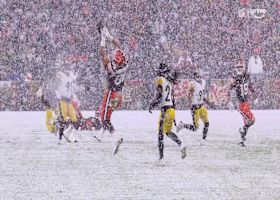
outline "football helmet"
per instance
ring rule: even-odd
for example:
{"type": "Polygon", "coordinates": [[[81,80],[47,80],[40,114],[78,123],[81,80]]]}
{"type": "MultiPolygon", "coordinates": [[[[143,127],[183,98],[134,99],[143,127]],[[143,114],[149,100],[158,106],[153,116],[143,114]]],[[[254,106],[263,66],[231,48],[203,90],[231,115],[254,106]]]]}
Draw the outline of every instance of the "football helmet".
{"type": "Polygon", "coordinates": [[[163,63],[160,63],[160,64],[157,70],[157,74],[158,76],[162,76],[166,75],[170,72],[170,68],[167,64],[163,63]]]}
{"type": "Polygon", "coordinates": [[[116,64],[121,65],[123,65],[127,63],[126,57],[125,54],[122,50],[118,49],[116,49],[113,53],[113,60],[116,64]]]}
{"type": "Polygon", "coordinates": [[[240,64],[235,65],[235,70],[237,75],[241,75],[245,74],[246,70],[244,65],[239,63],[240,64]]]}

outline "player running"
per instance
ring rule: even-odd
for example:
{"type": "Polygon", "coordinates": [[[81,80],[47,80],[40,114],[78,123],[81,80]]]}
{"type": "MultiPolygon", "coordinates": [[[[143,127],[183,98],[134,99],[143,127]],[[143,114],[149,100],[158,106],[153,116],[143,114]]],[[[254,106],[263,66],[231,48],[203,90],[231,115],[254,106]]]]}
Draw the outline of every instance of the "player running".
{"type": "Polygon", "coordinates": [[[173,74],[170,69],[165,63],[161,63],[157,71],[157,76],[156,81],[157,91],[155,100],[151,103],[149,108],[149,112],[152,113],[152,111],[157,105],[161,104],[161,112],[159,122],[158,144],[159,150],[159,159],[163,159],[164,141],[164,133],[175,142],[176,142],[181,149],[181,157],[182,159],[186,157],[186,147],[181,145],[182,143],[175,133],[172,132],[172,129],[175,118],[175,103],[173,91],[173,86],[176,80],[176,75],[173,74]]]}
{"type": "Polygon", "coordinates": [[[181,131],[184,127],[185,128],[192,131],[196,131],[199,127],[199,119],[203,120],[204,125],[202,139],[205,140],[207,136],[209,125],[208,114],[207,109],[204,104],[209,103],[208,98],[206,94],[206,82],[205,80],[201,78],[200,72],[197,69],[194,74],[194,79],[190,86],[190,94],[192,98],[192,105],[191,112],[193,120],[193,124],[184,124],[181,120],[177,128],[177,132],[181,131]]]}
{"type": "MultiPolygon", "coordinates": [[[[243,127],[239,129],[239,131],[241,135],[241,140],[238,144],[244,147],[245,145],[246,137],[248,130],[255,122],[255,118],[252,112],[251,111],[250,104],[248,101],[249,97],[249,93],[250,91],[253,95],[255,92],[251,83],[250,76],[247,72],[246,74],[246,69],[244,65],[242,64],[238,64],[235,66],[236,74],[233,78],[233,80],[229,88],[228,94],[230,98],[231,99],[231,95],[230,94],[232,89],[235,89],[237,99],[239,104],[237,108],[239,112],[243,117],[244,125],[243,127]]],[[[233,108],[234,107],[232,101],[232,100],[230,100],[229,104],[229,108],[233,108]]],[[[254,95],[255,99],[255,102],[253,103],[257,104],[258,100],[254,95]]]]}
{"type": "Polygon", "coordinates": [[[119,42],[110,34],[107,27],[99,23],[99,31],[101,35],[100,53],[104,67],[107,72],[107,85],[101,107],[100,114],[102,126],[104,131],[108,130],[113,135],[117,136],[117,143],[114,152],[115,155],[117,153],[120,145],[123,141],[122,137],[116,135],[115,129],[111,122],[111,116],[113,111],[121,107],[122,97],[122,91],[124,84],[124,79],[125,73],[127,69],[127,60],[125,54],[121,49],[119,42]],[[113,44],[115,49],[112,54],[106,54],[105,47],[107,39],[113,44]]]}

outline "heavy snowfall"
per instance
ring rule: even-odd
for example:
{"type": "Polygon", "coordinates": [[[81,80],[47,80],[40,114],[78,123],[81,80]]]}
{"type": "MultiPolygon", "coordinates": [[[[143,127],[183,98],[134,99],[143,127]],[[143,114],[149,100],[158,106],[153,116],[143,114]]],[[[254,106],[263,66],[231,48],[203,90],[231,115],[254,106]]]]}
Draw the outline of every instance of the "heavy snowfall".
{"type": "Polygon", "coordinates": [[[61,199],[105,199],[155,199],[168,200],[209,199],[280,200],[280,195],[280,57],[280,0],[274,0],[46,0],[0,0],[0,200],[61,199]],[[164,136],[163,157],[160,136],[164,136]],[[180,131],[181,121],[188,124],[180,131]],[[200,119],[198,128],[196,118],[200,119]]]}

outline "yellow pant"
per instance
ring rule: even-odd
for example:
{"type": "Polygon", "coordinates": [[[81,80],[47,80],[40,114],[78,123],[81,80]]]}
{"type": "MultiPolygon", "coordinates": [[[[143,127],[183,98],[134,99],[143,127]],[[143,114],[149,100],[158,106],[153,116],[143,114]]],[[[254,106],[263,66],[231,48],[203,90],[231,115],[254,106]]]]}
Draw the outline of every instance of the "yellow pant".
{"type": "Polygon", "coordinates": [[[199,128],[199,119],[200,119],[205,123],[209,123],[208,117],[208,113],[206,107],[205,108],[202,104],[202,106],[197,108],[198,107],[194,107],[193,106],[192,111],[193,122],[196,129],[199,128]]]}
{"type": "Polygon", "coordinates": [[[174,108],[170,108],[166,110],[162,110],[160,115],[159,122],[159,131],[163,133],[163,134],[170,133],[172,130],[173,125],[175,117],[175,110],[174,108]]]}
{"type": "Polygon", "coordinates": [[[53,110],[49,109],[47,109],[46,112],[46,122],[45,120],[46,126],[49,132],[54,133],[56,132],[56,124],[55,126],[53,119],[54,121],[53,110]]]}
{"type": "Polygon", "coordinates": [[[73,122],[77,122],[77,117],[76,112],[73,105],[71,101],[64,100],[60,100],[59,105],[60,112],[64,120],[67,121],[69,119],[73,122]]]}

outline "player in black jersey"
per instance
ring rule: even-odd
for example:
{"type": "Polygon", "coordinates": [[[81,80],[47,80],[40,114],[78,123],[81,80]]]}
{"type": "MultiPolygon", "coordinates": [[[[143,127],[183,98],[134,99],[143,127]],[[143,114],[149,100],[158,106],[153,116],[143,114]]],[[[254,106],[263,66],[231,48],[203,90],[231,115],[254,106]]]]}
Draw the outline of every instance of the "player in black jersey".
{"type": "MultiPolygon", "coordinates": [[[[255,122],[255,118],[252,112],[251,111],[251,107],[249,101],[249,94],[250,92],[254,95],[255,92],[252,86],[250,76],[247,72],[246,74],[246,69],[244,65],[242,64],[237,64],[235,67],[236,71],[236,75],[234,76],[228,92],[228,93],[230,97],[230,91],[234,88],[236,93],[237,99],[239,104],[237,108],[240,113],[243,117],[244,125],[239,131],[241,135],[241,141],[238,143],[242,146],[245,146],[246,137],[248,130],[255,122]]],[[[233,107],[233,104],[230,100],[229,107],[233,107]]],[[[257,100],[256,98],[255,102],[256,104],[257,100]]]]}

